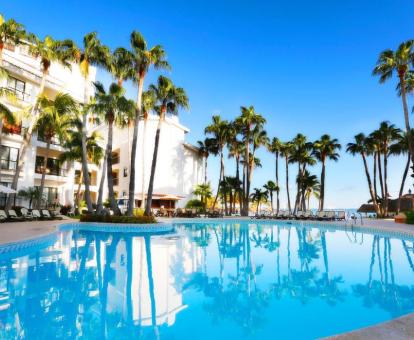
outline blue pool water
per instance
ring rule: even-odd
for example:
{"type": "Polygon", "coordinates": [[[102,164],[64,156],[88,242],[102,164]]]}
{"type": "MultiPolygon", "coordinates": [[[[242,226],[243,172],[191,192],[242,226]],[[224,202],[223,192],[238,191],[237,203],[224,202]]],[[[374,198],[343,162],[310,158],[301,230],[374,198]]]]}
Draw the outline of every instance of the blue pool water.
{"type": "Polygon", "coordinates": [[[138,338],[143,339],[312,339],[352,330],[388,320],[414,311],[414,241],[395,235],[384,235],[338,230],[332,227],[274,222],[223,222],[175,224],[173,230],[156,233],[138,233],[130,229],[119,232],[113,229],[108,232],[92,228],[66,228],[55,235],[27,244],[19,244],[0,249],[0,339],[49,339],[53,338],[112,339],[138,338]]]}

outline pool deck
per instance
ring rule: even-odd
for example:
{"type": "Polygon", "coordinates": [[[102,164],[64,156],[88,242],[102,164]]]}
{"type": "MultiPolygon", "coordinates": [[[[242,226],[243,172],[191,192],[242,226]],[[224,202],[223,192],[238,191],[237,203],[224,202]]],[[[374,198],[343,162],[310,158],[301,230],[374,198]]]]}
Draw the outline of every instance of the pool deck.
{"type": "MultiPolygon", "coordinates": [[[[325,339],[342,340],[350,339],[353,340],[372,340],[376,339],[380,340],[391,339],[414,339],[414,313],[386,322],[376,325],[342,334],[332,336],[325,339]]],[[[67,218],[63,220],[43,221],[8,222],[0,224],[0,246],[5,244],[34,239],[54,233],[59,225],[64,223],[79,222],[76,220],[67,218]]],[[[351,221],[345,222],[316,222],[322,224],[337,224],[338,226],[356,229],[370,228],[377,229],[381,231],[388,231],[402,233],[414,236],[414,226],[406,224],[398,224],[391,220],[384,220],[364,219],[361,226],[359,220],[355,226],[351,221]]],[[[228,219],[249,220],[253,222],[261,220],[255,220],[245,217],[230,217],[232,218],[208,219],[212,221],[222,221],[228,219]]],[[[171,222],[188,221],[188,219],[173,218],[175,219],[160,218],[158,222],[171,222]]],[[[195,218],[190,220],[196,222],[200,220],[206,221],[203,219],[195,218]]]]}

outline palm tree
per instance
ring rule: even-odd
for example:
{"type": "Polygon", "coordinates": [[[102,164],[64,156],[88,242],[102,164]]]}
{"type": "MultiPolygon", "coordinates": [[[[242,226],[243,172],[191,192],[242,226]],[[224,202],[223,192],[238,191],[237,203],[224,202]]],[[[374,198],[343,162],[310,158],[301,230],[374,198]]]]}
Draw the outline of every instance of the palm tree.
{"type": "Polygon", "coordinates": [[[106,151],[107,171],[108,195],[109,201],[112,209],[116,215],[120,215],[121,213],[115,199],[112,169],[112,155],[113,129],[114,125],[121,127],[125,127],[133,116],[135,105],[133,101],[125,98],[125,91],[122,87],[115,83],[112,83],[109,88],[108,92],[106,92],[104,86],[100,83],[95,83],[96,94],[95,95],[95,101],[91,106],[94,112],[103,116],[108,126],[108,131],[106,151]]]}
{"type": "Polygon", "coordinates": [[[135,197],[135,165],[137,148],[139,121],[142,115],[142,96],[145,78],[151,66],[152,66],[156,69],[165,69],[169,70],[170,66],[166,59],[166,53],[161,45],[157,45],[149,49],[143,36],[138,31],[133,31],[130,36],[130,40],[133,56],[133,62],[135,73],[134,79],[137,83],[137,94],[136,111],[134,121],[134,128],[131,150],[129,193],[128,215],[132,217],[135,197]]]}
{"type": "Polygon", "coordinates": [[[3,49],[6,44],[14,44],[16,45],[22,42],[26,35],[26,33],[23,25],[18,23],[13,19],[4,20],[6,19],[0,14],[0,67],[4,66],[3,65],[3,49]]]}
{"type": "Polygon", "coordinates": [[[111,56],[109,64],[109,69],[112,76],[116,79],[119,86],[122,87],[125,80],[133,79],[134,75],[133,62],[133,54],[126,49],[121,47],[116,49],[111,56]]]}
{"type": "Polygon", "coordinates": [[[144,123],[143,132],[143,144],[142,151],[141,166],[142,170],[141,187],[141,208],[144,209],[145,207],[145,177],[146,179],[145,172],[145,155],[146,147],[147,125],[150,112],[154,110],[156,100],[155,95],[153,91],[144,91],[142,94],[142,118],[144,123]]]}
{"type": "MultiPolygon", "coordinates": [[[[53,39],[52,37],[48,36],[43,40],[38,39],[35,35],[30,35],[31,46],[29,44],[29,49],[30,53],[40,60],[40,64],[42,75],[40,86],[38,94],[39,98],[43,94],[47,75],[52,62],[57,62],[66,67],[71,67],[69,62],[72,58],[69,52],[72,46],[70,40],[58,41],[53,39]]],[[[20,150],[16,167],[12,182],[11,188],[16,191],[20,173],[22,168],[26,153],[31,141],[33,130],[40,113],[39,108],[39,101],[37,100],[31,111],[29,126],[24,136],[23,143],[20,150]]],[[[10,209],[14,200],[14,194],[10,194],[8,198],[6,206],[6,209],[10,209]]]]}
{"type": "Polygon", "coordinates": [[[292,212],[291,207],[290,197],[289,186],[289,160],[293,151],[293,146],[291,142],[286,142],[282,144],[280,154],[281,152],[281,156],[285,158],[285,165],[286,177],[285,175],[286,181],[286,189],[288,205],[289,213],[291,213],[292,212]]]}
{"type": "Polygon", "coordinates": [[[361,155],[363,162],[369,190],[372,201],[376,212],[379,217],[381,214],[373,188],[371,178],[368,167],[366,155],[367,155],[367,149],[368,147],[366,142],[367,140],[366,136],[362,133],[361,133],[354,136],[354,142],[347,143],[347,152],[354,156],[358,154],[361,155]]]}
{"type": "Polygon", "coordinates": [[[314,142],[314,148],[313,153],[317,160],[321,162],[322,166],[321,175],[320,192],[319,209],[321,212],[324,208],[325,188],[326,164],[326,160],[331,160],[336,161],[339,159],[339,155],[337,151],[341,150],[341,146],[336,138],[332,139],[328,134],[323,134],[320,139],[314,142]]]}
{"type": "Polygon", "coordinates": [[[212,123],[205,128],[205,134],[211,134],[213,137],[217,146],[220,156],[220,171],[216,196],[213,205],[213,210],[217,202],[218,197],[221,183],[224,179],[224,175],[225,171],[224,166],[224,150],[225,146],[229,139],[230,133],[230,123],[226,120],[222,120],[220,116],[214,115],[212,118],[212,123]]]}
{"type": "Polygon", "coordinates": [[[270,197],[272,213],[274,211],[273,198],[273,192],[276,192],[278,195],[279,189],[279,188],[276,183],[270,180],[263,186],[268,193],[270,197]]]}
{"type": "MultiPolygon", "coordinates": [[[[84,79],[84,103],[87,107],[90,97],[89,91],[90,85],[89,75],[91,66],[100,66],[108,69],[110,66],[110,53],[109,48],[103,45],[99,40],[96,32],[92,32],[85,35],[83,39],[83,47],[73,47],[73,54],[79,66],[80,71],[84,79]]],[[[84,184],[85,189],[84,194],[87,205],[88,212],[91,213],[93,210],[90,192],[90,182],[88,166],[87,147],[87,122],[88,110],[83,110],[81,130],[82,136],[81,145],[82,149],[82,168],[84,184]]]]}
{"type": "Polygon", "coordinates": [[[40,192],[40,188],[36,186],[32,187],[30,187],[26,189],[19,190],[18,192],[18,196],[29,200],[29,210],[30,208],[31,210],[33,201],[36,202],[40,202],[43,198],[43,193],[41,196],[40,192]]]}
{"type": "Polygon", "coordinates": [[[145,213],[146,216],[150,216],[151,212],[152,198],[156,167],[158,152],[161,128],[165,120],[166,114],[168,113],[176,115],[178,114],[178,109],[181,108],[187,109],[189,107],[188,98],[183,88],[175,87],[171,80],[163,76],[159,76],[157,85],[150,85],[149,90],[154,92],[158,106],[156,110],[159,115],[159,119],[155,137],[154,150],[152,162],[150,179],[149,183],[145,213]]]}
{"type": "Polygon", "coordinates": [[[239,184],[237,193],[239,201],[239,206],[242,207],[243,195],[243,187],[241,186],[242,182],[240,179],[240,170],[241,158],[244,153],[244,143],[237,138],[238,130],[237,124],[232,124],[232,128],[230,128],[230,134],[228,142],[228,157],[235,159],[236,170],[236,174],[235,178],[239,184]]]}
{"type": "Polygon", "coordinates": [[[216,139],[212,138],[205,138],[204,141],[197,141],[197,145],[199,149],[199,153],[204,159],[205,164],[204,165],[204,184],[207,184],[207,178],[208,180],[207,172],[208,158],[210,154],[217,155],[219,150],[218,151],[218,146],[216,142],[216,139]]]}
{"type": "MultiPolygon", "coordinates": [[[[76,101],[68,94],[58,93],[53,101],[45,96],[39,97],[39,107],[42,112],[34,128],[46,143],[46,151],[44,159],[45,159],[42,169],[42,173],[40,187],[40,197],[42,197],[45,183],[46,170],[48,157],[49,157],[50,147],[53,140],[57,135],[61,141],[64,138],[68,128],[68,122],[72,113],[78,109],[76,101]]],[[[37,207],[40,208],[41,203],[39,200],[37,207]]]]}
{"type": "Polygon", "coordinates": [[[379,56],[375,67],[372,74],[379,76],[380,83],[384,83],[396,73],[399,80],[399,90],[401,94],[405,123],[406,131],[409,136],[408,143],[409,141],[409,148],[412,162],[414,167],[414,147],[413,140],[411,136],[411,130],[409,118],[409,113],[407,101],[406,84],[406,78],[407,74],[410,70],[410,66],[413,62],[414,58],[413,50],[414,40],[409,40],[400,44],[396,51],[390,49],[384,50],[379,56]]]}
{"type": "MultiPolygon", "coordinates": [[[[299,186],[301,187],[302,192],[304,192],[307,200],[307,206],[309,210],[309,208],[310,198],[312,194],[317,198],[319,199],[320,198],[320,194],[321,186],[318,179],[316,175],[311,175],[309,171],[305,170],[297,180],[299,182],[299,186]]],[[[303,208],[304,212],[306,210],[306,206],[304,204],[303,208]]]]}
{"type": "MultiPolygon", "coordinates": [[[[392,155],[398,156],[403,155],[407,155],[407,161],[404,170],[401,182],[399,193],[396,210],[397,214],[400,212],[401,201],[401,197],[402,197],[405,184],[408,173],[411,160],[411,155],[410,157],[409,151],[408,138],[409,138],[407,133],[404,133],[398,141],[390,146],[389,154],[392,155]]],[[[412,131],[410,136],[414,136],[414,131],[412,131]]]]}
{"type": "MultiPolygon", "coordinates": [[[[262,146],[267,146],[269,143],[269,139],[266,132],[261,125],[256,125],[254,129],[253,128],[251,136],[252,142],[252,153],[251,151],[252,158],[254,158],[256,153],[257,149],[262,146]]],[[[253,172],[253,166],[252,164],[249,170],[249,181],[251,184],[253,172]]]]}
{"type": "Polygon", "coordinates": [[[253,193],[249,196],[252,201],[257,203],[256,212],[256,214],[258,214],[261,202],[267,202],[268,197],[268,193],[266,190],[262,190],[259,188],[254,188],[254,189],[253,193]]]}
{"type": "MultiPolygon", "coordinates": [[[[317,161],[312,157],[313,143],[307,141],[307,137],[300,133],[295,136],[295,137],[292,141],[292,151],[289,160],[290,163],[298,163],[298,171],[297,178],[302,177],[308,165],[314,165],[317,161]]],[[[299,209],[303,208],[305,204],[305,192],[300,189],[299,182],[297,182],[297,193],[295,202],[294,211],[295,212],[299,209]]]]}
{"type": "Polygon", "coordinates": [[[206,210],[207,204],[207,200],[212,197],[212,191],[209,183],[203,183],[205,184],[200,184],[196,186],[193,192],[194,195],[199,196],[203,206],[205,212],[206,210]]]}
{"type": "MultiPolygon", "coordinates": [[[[268,146],[268,150],[275,155],[275,175],[276,183],[275,181],[276,187],[280,188],[279,187],[279,158],[283,144],[277,137],[274,137],[271,142],[268,146]]],[[[280,205],[279,194],[279,190],[277,190],[276,192],[277,198],[276,209],[277,215],[279,212],[280,205]]],[[[272,210],[273,208],[273,203],[272,205],[272,210]]]]}
{"type": "Polygon", "coordinates": [[[380,144],[380,152],[382,152],[383,156],[384,175],[383,179],[384,191],[383,199],[384,205],[384,213],[386,217],[388,214],[388,199],[389,195],[388,190],[388,165],[389,149],[391,144],[401,139],[401,130],[394,125],[386,121],[380,122],[380,126],[377,133],[380,144]]]}
{"type": "MultiPolygon", "coordinates": [[[[73,130],[70,130],[67,137],[62,145],[66,151],[61,154],[60,159],[61,162],[69,161],[72,162],[81,162],[83,157],[82,148],[82,133],[81,131],[82,121],[74,119],[72,123],[73,130]]],[[[100,145],[101,137],[95,130],[87,138],[86,144],[87,148],[87,160],[99,166],[104,155],[103,149],[100,145]]],[[[83,172],[81,171],[76,195],[75,204],[76,208],[79,209],[80,205],[83,172]]],[[[105,178],[105,172],[103,171],[101,178],[101,184],[99,190],[97,212],[100,211],[99,206],[100,201],[102,206],[102,196],[103,182],[105,178]]]]}
{"type": "Polygon", "coordinates": [[[236,120],[236,122],[240,128],[240,131],[243,137],[243,140],[245,144],[245,174],[246,184],[244,190],[244,204],[243,208],[241,212],[243,216],[248,216],[249,207],[250,187],[250,169],[249,165],[250,163],[249,159],[250,155],[250,147],[252,132],[256,127],[262,127],[266,122],[265,118],[255,111],[254,106],[246,107],[241,106],[241,114],[236,120]]]}

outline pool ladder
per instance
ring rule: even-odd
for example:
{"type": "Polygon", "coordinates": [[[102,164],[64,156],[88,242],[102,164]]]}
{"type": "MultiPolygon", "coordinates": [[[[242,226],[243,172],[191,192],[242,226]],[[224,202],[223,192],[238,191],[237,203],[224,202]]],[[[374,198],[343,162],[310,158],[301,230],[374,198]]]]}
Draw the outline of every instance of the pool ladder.
{"type": "MultiPolygon", "coordinates": [[[[350,218],[353,222],[353,225],[356,225],[357,223],[358,217],[355,215],[358,214],[359,216],[359,218],[361,226],[363,226],[363,218],[361,213],[357,212],[358,213],[352,213],[352,216],[351,214],[350,218]]],[[[352,222],[351,223],[352,225],[352,222]]]]}

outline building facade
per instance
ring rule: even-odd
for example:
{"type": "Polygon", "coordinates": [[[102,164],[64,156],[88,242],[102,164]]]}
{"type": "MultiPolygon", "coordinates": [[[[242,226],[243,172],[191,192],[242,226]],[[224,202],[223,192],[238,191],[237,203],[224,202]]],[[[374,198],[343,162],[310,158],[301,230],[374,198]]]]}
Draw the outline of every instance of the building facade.
{"type": "MultiPolygon", "coordinates": [[[[190,131],[180,124],[177,118],[168,118],[162,129],[154,191],[155,207],[163,204],[158,198],[175,195],[180,203],[176,206],[183,205],[191,197],[194,186],[202,181],[203,165],[198,149],[185,142],[185,135],[190,131]]],[[[46,144],[35,132],[24,161],[24,165],[19,178],[18,190],[40,186],[42,169],[46,167],[45,204],[73,205],[74,197],[79,188],[83,193],[84,187],[80,182],[81,164],[76,162],[68,162],[62,163],[59,159],[64,150],[57,140],[51,146],[46,160],[46,144]]],[[[12,102],[6,98],[0,99],[14,112],[21,112],[34,104],[39,94],[41,78],[40,60],[31,55],[25,45],[6,46],[3,52],[3,66],[8,72],[9,76],[5,79],[0,80],[0,86],[14,92],[17,100],[12,102]]],[[[83,78],[77,65],[67,68],[57,63],[52,63],[46,79],[44,94],[52,100],[60,92],[69,94],[80,103],[84,101],[85,93],[93,94],[92,84],[96,76],[96,69],[92,67],[87,81],[83,78]]],[[[28,125],[27,119],[23,118],[20,124],[13,126],[3,125],[0,153],[1,161],[1,171],[0,184],[10,187],[23,139],[23,135],[28,125]]],[[[130,159],[132,136],[132,127],[120,130],[115,128],[113,150],[114,189],[118,197],[126,197],[128,192],[130,159]]],[[[153,150],[157,117],[151,117],[147,125],[145,143],[143,136],[143,124],[140,122],[140,128],[136,169],[136,200],[142,197],[143,177],[145,181],[144,192],[147,189],[153,150]],[[143,144],[145,144],[145,154],[141,153],[143,144]],[[143,169],[142,162],[146,165],[143,169]]],[[[102,163],[99,165],[89,164],[91,197],[93,201],[97,200],[99,184],[102,173],[102,163]]],[[[102,145],[104,148],[107,130],[105,125],[95,126],[91,121],[88,132],[97,130],[103,136],[102,145]]],[[[29,202],[17,196],[15,204],[27,206],[29,202]]],[[[6,195],[0,194],[0,207],[5,205],[6,195]]],[[[107,186],[105,182],[105,196],[107,198],[107,186]]]]}

